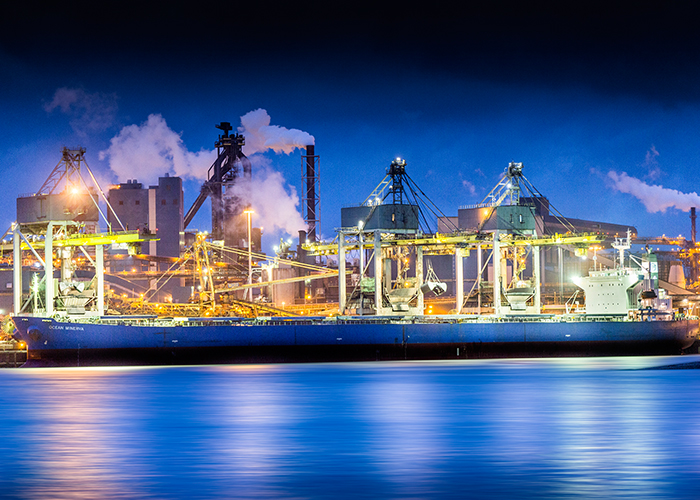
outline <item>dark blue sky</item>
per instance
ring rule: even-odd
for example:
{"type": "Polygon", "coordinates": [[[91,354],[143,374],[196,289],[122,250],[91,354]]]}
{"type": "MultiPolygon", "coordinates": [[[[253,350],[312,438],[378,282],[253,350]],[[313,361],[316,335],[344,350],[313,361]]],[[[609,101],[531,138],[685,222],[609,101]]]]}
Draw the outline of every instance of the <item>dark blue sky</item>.
{"type": "MultiPolygon", "coordinates": [[[[319,8],[302,3],[257,7],[205,1],[186,8],[175,2],[151,2],[144,6],[130,1],[107,4],[71,3],[54,7],[3,6],[0,39],[1,94],[0,168],[4,176],[5,195],[0,201],[2,230],[14,219],[16,195],[36,191],[59,160],[61,146],[86,146],[88,163],[104,181],[125,181],[110,170],[110,154],[100,155],[130,125],[146,140],[149,115],[159,115],[168,130],[180,135],[182,153],[212,150],[221,120],[240,125],[240,117],[260,107],[268,112],[272,124],[314,135],[321,162],[321,235],[331,238],[340,222],[340,206],[362,202],[379,182],[393,157],[406,158],[409,174],[442,211],[455,216],[460,205],[481,202],[511,160],[525,163],[524,175],[566,216],[634,225],[642,235],[691,235],[687,208],[700,204],[697,185],[700,113],[700,41],[689,5],[682,2],[660,8],[652,4],[607,6],[602,2],[567,2],[555,11],[533,2],[485,2],[455,11],[439,2],[380,10],[365,3],[331,3],[319,8]],[[74,100],[61,102],[59,89],[74,100]]],[[[290,198],[301,189],[300,149],[288,154],[263,151],[268,182],[273,171],[281,173],[290,198]]],[[[201,181],[186,181],[185,202],[187,209],[197,195],[201,181]]],[[[155,183],[150,167],[136,166],[134,177],[145,183],[155,183]]],[[[208,230],[209,215],[203,208],[193,226],[208,230]]],[[[274,244],[276,231],[266,228],[268,246],[274,244]]]]}

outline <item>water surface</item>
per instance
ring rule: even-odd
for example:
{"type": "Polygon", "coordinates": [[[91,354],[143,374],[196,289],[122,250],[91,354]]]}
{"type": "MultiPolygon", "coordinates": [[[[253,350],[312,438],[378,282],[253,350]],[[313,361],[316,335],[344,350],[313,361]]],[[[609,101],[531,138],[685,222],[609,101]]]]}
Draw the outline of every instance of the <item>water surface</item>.
{"type": "Polygon", "coordinates": [[[698,356],[674,357],[584,358],[569,359],[259,365],[131,368],[49,368],[0,370],[0,498],[35,499],[383,498],[410,499],[441,498],[546,498],[557,499],[622,498],[697,499],[700,494],[700,369],[664,370],[647,368],[700,361],[698,356]]]}

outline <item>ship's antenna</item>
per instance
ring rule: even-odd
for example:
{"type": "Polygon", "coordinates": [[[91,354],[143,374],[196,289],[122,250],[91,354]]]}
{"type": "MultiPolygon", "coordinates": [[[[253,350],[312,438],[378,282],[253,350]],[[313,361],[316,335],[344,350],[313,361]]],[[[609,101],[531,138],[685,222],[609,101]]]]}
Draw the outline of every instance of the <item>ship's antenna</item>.
{"type": "Polygon", "coordinates": [[[615,238],[615,242],[610,245],[619,251],[619,267],[624,269],[624,251],[631,248],[631,231],[628,227],[626,238],[615,238]]]}

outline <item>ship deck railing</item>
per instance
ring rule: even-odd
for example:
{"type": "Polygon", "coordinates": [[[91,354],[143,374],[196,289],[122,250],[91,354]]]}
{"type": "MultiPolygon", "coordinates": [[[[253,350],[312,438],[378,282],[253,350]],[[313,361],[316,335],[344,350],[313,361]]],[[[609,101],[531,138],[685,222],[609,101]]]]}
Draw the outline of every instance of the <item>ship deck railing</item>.
{"type": "MultiPolygon", "coordinates": [[[[133,316],[75,317],[63,319],[69,322],[92,322],[107,325],[164,326],[181,326],[185,327],[204,326],[246,326],[261,325],[276,326],[332,325],[373,324],[379,325],[400,324],[441,324],[525,322],[529,323],[542,322],[616,322],[639,321],[624,314],[573,314],[528,314],[482,315],[473,314],[461,315],[422,315],[400,316],[345,316],[327,317],[323,316],[303,317],[296,316],[286,317],[260,317],[256,318],[236,317],[177,317],[133,316]]],[[[667,321],[677,319],[671,314],[656,314],[656,321],[667,321]]]]}

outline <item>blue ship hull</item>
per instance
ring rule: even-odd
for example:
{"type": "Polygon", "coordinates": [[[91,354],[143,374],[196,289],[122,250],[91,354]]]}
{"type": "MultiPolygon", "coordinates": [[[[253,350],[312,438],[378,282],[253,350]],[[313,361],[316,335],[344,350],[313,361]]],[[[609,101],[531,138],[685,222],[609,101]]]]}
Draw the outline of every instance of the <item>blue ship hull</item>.
{"type": "Polygon", "coordinates": [[[239,318],[193,318],[183,321],[148,318],[107,318],[94,322],[76,322],[34,317],[15,317],[16,337],[27,343],[30,363],[52,365],[179,364],[206,363],[424,359],[446,359],[492,357],[615,355],[642,354],[678,354],[698,338],[698,320],[661,321],[576,320],[557,318],[481,318],[477,319],[424,317],[402,318],[277,318],[251,320],[239,318]]]}

